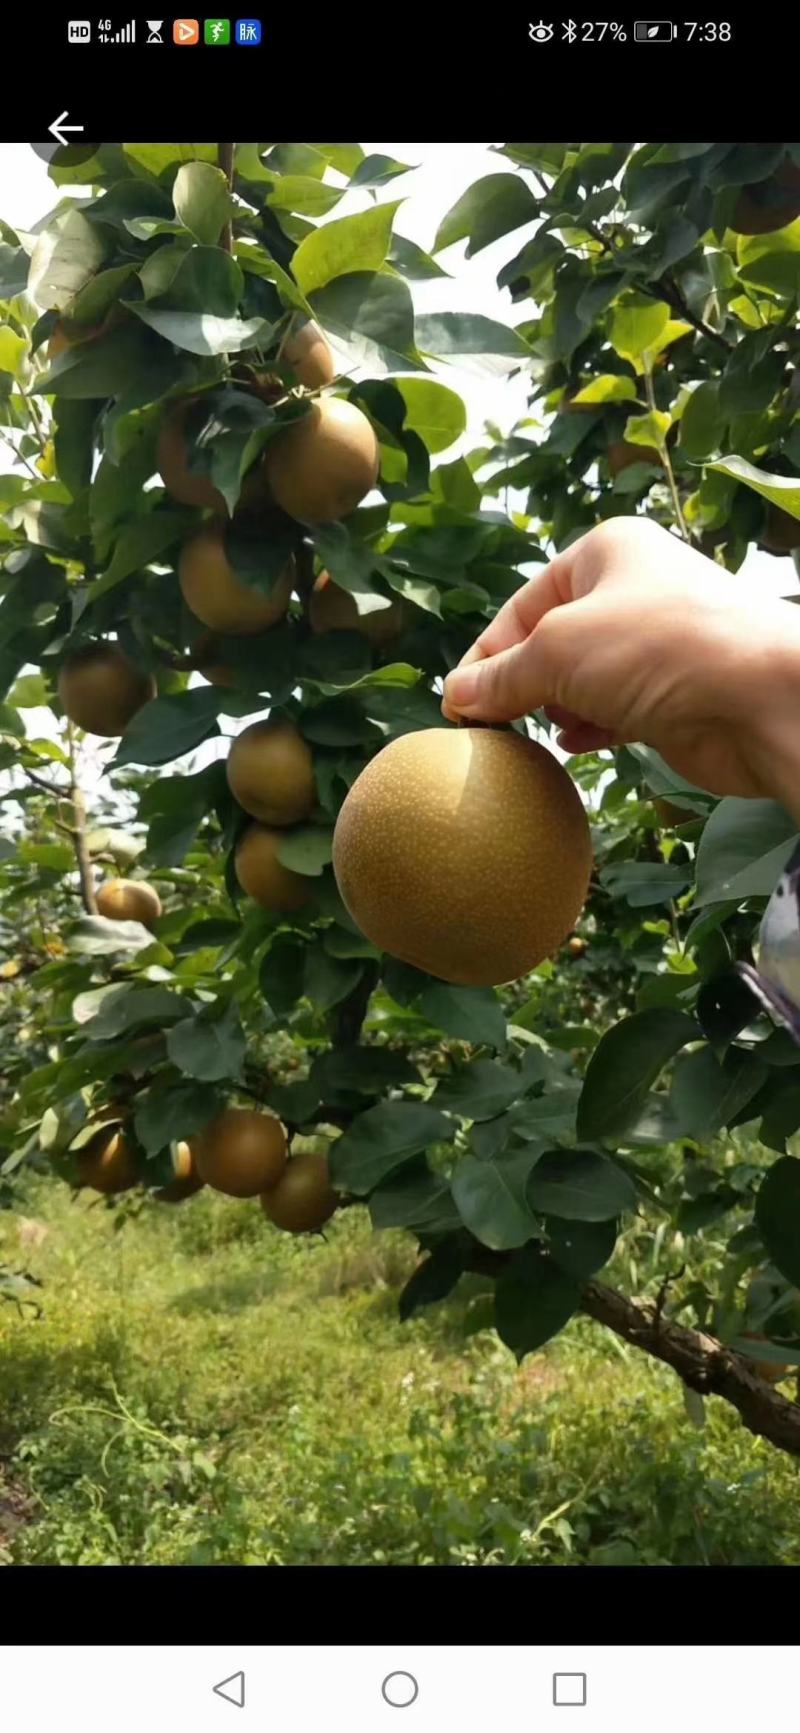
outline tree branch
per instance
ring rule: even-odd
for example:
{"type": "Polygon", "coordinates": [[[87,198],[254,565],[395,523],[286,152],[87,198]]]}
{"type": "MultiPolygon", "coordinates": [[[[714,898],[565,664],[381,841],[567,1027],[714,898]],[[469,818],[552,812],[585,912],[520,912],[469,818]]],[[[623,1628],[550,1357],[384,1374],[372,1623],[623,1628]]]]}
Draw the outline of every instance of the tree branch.
{"type": "Polygon", "coordinates": [[[707,1334],[664,1319],[653,1304],[640,1300],[633,1300],[598,1282],[589,1282],[581,1293],[581,1310],[631,1344],[672,1367],[688,1387],[703,1395],[719,1395],[735,1408],[747,1429],[789,1453],[800,1457],[800,1408],[751,1371],[742,1357],[707,1334]]]}
{"type": "MultiPolygon", "coordinates": [[[[800,1406],[784,1397],[752,1371],[746,1359],[704,1332],[694,1330],[663,1318],[664,1292],[655,1303],[629,1297],[598,1282],[593,1280],[583,1285],[578,1309],[636,1348],[670,1366],[687,1386],[702,1395],[719,1395],[736,1409],[747,1429],[790,1454],[800,1457],[800,1406]]],[[[510,1253],[493,1251],[474,1242],[466,1266],[469,1271],[496,1279],[502,1274],[510,1259],[510,1253]]]]}
{"type": "Polygon", "coordinates": [[[692,312],[674,279],[661,279],[655,285],[656,290],[661,298],[667,301],[673,310],[694,327],[701,335],[730,352],[735,348],[735,344],[706,324],[702,318],[692,312]]]}

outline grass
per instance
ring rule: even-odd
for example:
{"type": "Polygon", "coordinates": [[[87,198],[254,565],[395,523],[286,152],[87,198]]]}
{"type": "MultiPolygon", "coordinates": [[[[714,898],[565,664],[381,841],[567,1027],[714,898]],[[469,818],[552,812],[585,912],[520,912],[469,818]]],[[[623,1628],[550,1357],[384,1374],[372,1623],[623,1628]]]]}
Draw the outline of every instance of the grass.
{"type": "Polygon", "coordinates": [[[258,1208],[202,1194],[177,1210],[151,1205],[115,1232],[118,1215],[45,1179],[32,1182],[23,1216],[0,1216],[0,1261],[26,1267],[41,1280],[42,1315],[0,1305],[0,1560],[19,1563],[541,1563],[800,1564],[800,1484],[796,1463],[748,1435],[722,1402],[711,1401],[703,1430],[689,1421],[675,1377],[581,1320],[520,1369],[490,1331],[476,1329],[486,1308],[477,1289],[402,1326],[396,1319],[396,1291],[413,1264],[413,1247],[400,1235],[371,1236],[365,1212],[353,1209],[333,1224],[325,1243],[292,1241],[268,1229],[258,1208]]]}

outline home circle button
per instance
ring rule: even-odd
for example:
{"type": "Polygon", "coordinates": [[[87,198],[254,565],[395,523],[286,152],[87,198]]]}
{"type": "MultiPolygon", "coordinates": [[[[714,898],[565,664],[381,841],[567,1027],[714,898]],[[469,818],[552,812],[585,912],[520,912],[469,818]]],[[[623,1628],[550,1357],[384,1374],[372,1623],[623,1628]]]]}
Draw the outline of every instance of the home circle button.
{"type": "Polygon", "coordinates": [[[406,1671],[396,1671],[388,1675],[383,1681],[381,1688],[381,1694],[389,1706],[404,1708],[412,1705],[416,1700],[419,1694],[419,1687],[415,1678],[406,1671]]]}

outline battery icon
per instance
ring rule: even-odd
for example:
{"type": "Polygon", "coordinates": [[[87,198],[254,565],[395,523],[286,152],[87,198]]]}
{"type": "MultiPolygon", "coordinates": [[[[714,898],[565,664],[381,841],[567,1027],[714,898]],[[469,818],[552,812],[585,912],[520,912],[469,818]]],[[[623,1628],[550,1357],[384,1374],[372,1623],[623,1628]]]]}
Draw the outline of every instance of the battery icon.
{"type": "Polygon", "coordinates": [[[668,42],[673,40],[675,35],[675,27],[673,21],[636,21],[634,27],[634,40],[638,42],[668,42]]]}

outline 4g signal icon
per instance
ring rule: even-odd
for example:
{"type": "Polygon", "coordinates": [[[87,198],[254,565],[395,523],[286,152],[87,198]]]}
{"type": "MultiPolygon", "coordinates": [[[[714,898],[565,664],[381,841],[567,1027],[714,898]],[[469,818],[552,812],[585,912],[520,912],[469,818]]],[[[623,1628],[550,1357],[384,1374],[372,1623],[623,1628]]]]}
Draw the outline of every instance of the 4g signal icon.
{"type": "Polygon", "coordinates": [[[136,25],[135,20],[131,20],[114,32],[111,20],[106,19],[100,21],[98,28],[99,39],[101,43],[125,44],[134,44],[136,39],[136,25]]]}

